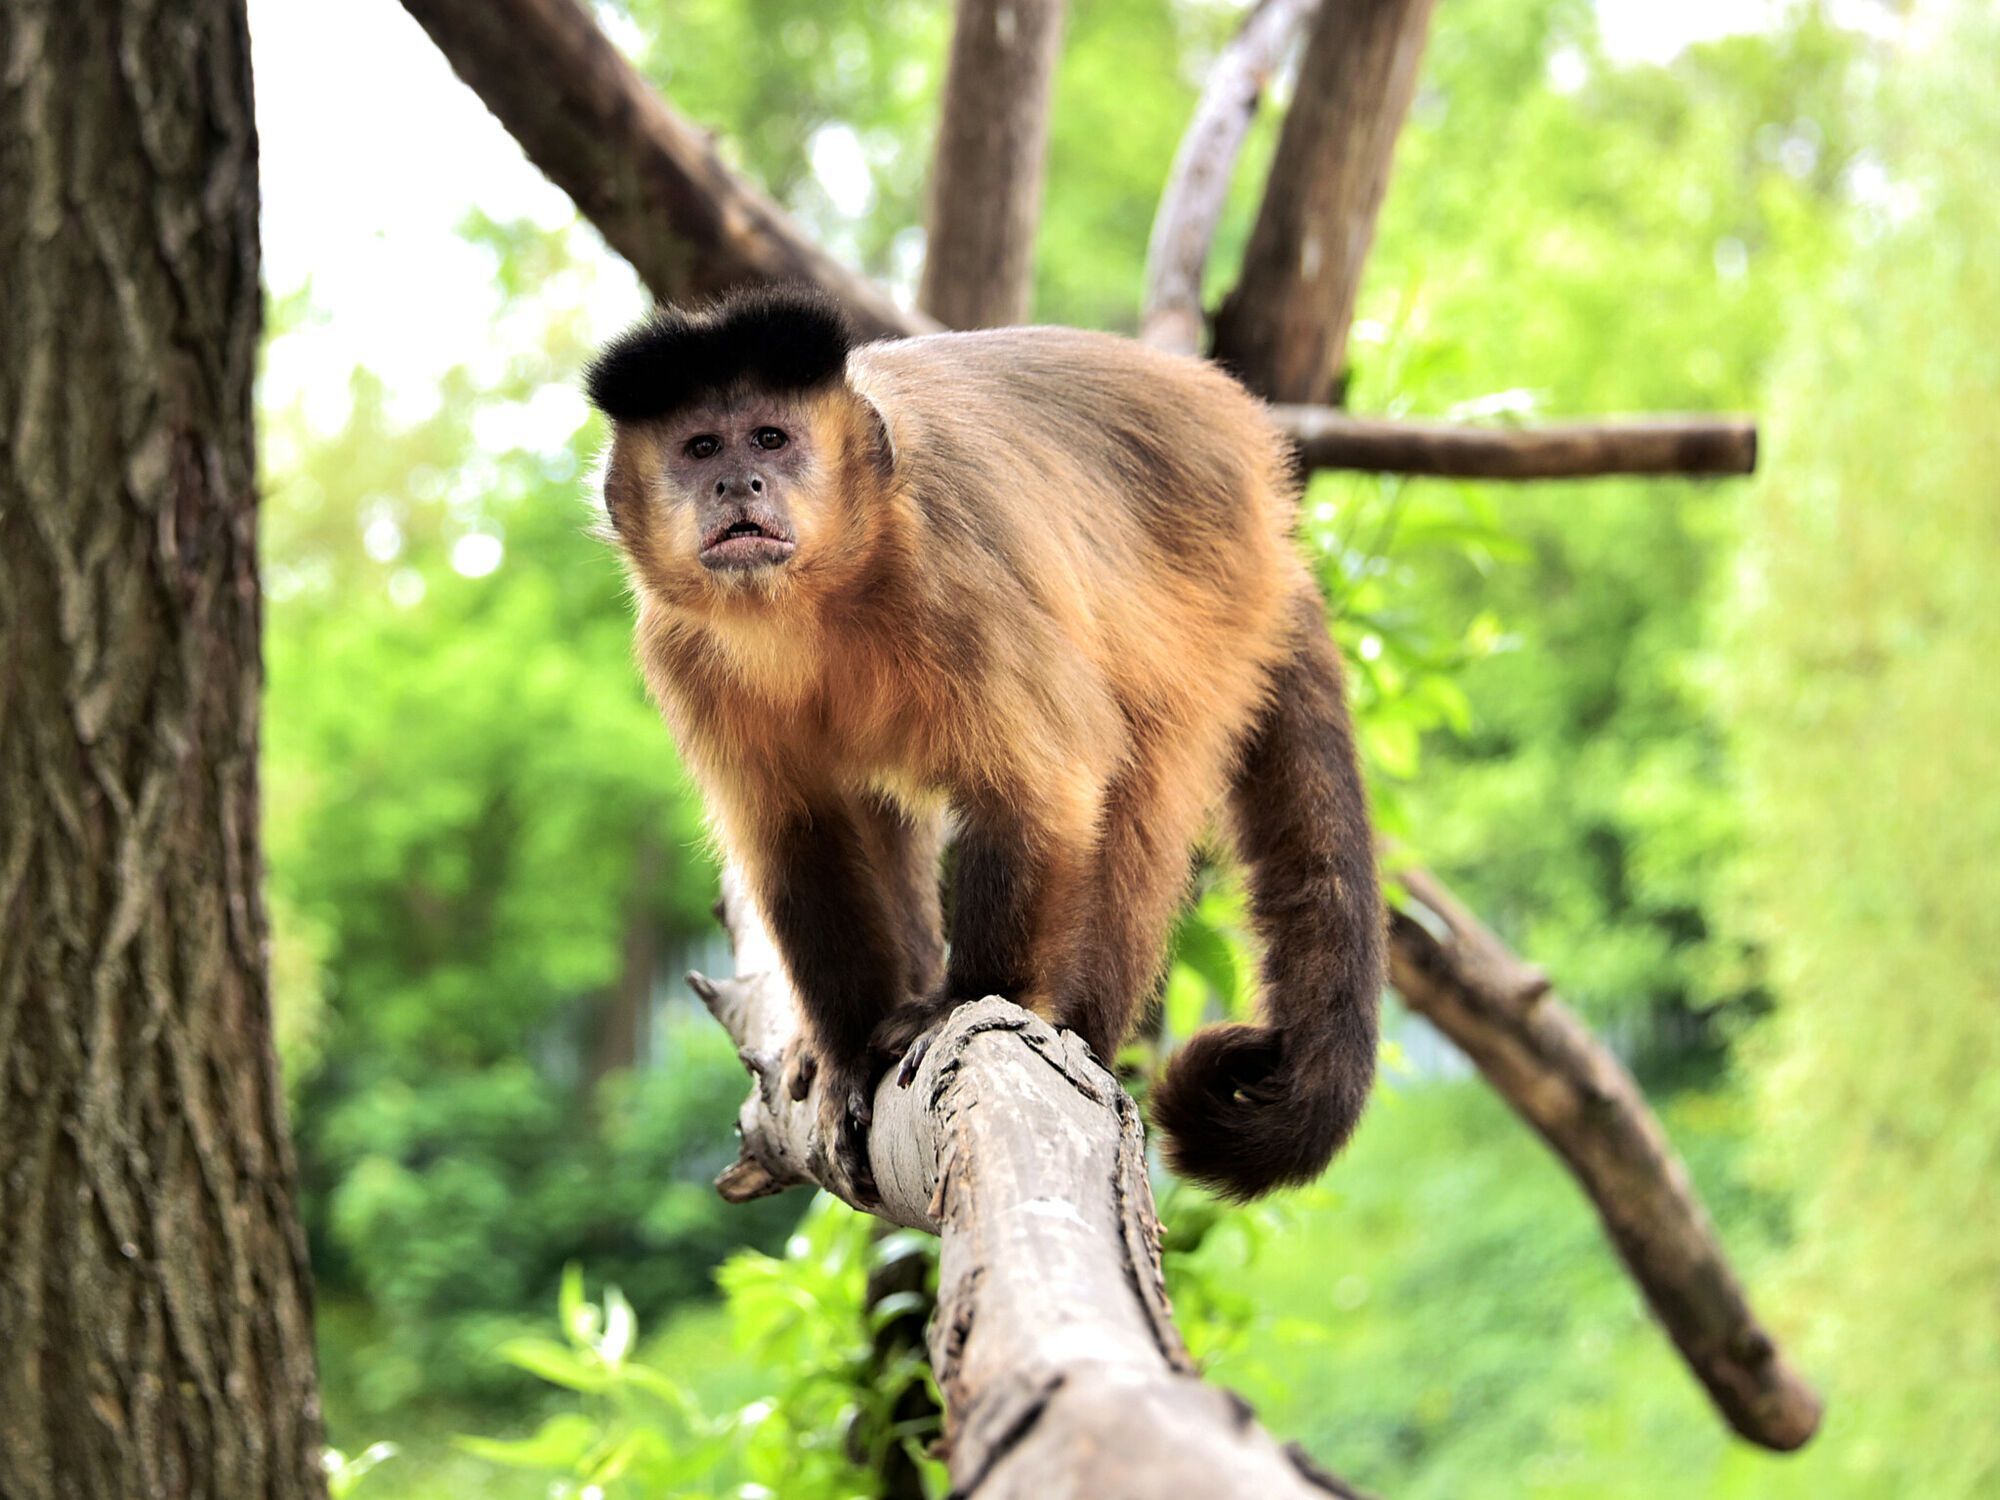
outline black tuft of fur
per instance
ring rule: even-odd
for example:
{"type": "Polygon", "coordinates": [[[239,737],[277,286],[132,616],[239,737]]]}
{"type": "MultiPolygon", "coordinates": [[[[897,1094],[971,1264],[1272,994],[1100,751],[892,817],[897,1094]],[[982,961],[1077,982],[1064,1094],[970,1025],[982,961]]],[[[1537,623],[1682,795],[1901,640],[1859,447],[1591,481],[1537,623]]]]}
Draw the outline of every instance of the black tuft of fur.
{"type": "Polygon", "coordinates": [[[741,382],[775,392],[807,391],[841,378],[853,340],[850,325],[838,305],[824,294],[804,286],[781,286],[737,292],[703,308],[664,308],[610,341],[591,363],[584,379],[590,401],[614,421],[625,423],[664,417],[741,382]]]}
{"type": "Polygon", "coordinates": [[[1253,1199],[1278,1188],[1316,1180],[1351,1134],[1365,1106],[1372,1081],[1372,1034],[1361,1043],[1365,1049],[1337,1061],[1315,1051],[1290,1053],[1280,1032],[1262,1025],[1231,1025],[1206,1028],[1178,1048],[1148,1099],[1154,1124],[1166,1134],[1165,1153],[1176,1172],[1238,1202],[1253,1199]]]}

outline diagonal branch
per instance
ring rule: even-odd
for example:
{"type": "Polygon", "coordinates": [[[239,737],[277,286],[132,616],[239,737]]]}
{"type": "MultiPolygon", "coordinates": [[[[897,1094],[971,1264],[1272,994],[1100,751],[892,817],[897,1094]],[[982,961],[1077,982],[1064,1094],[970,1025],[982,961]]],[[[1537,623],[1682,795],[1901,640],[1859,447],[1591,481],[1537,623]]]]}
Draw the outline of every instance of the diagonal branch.
{"type": "Polygon", "coordinates": [[[1050,100],[1063,23],[1064,0],[959,0],[929,191],[926,255],[918,304],[946,326],[961,329],[1004,326],[1026,321],[1030,309],[1034,241],[1041,214],[1050,100]]]}
{"type": "Polygon", "coordinates": [[[1215,355],[1269,401],[1321,402],[1333,395],[1363,269],[1388,179],[1396,139],[1414,92],[1433,0],[1324,0],[1312,29],[1263,199],[1246,251],[1239,285],[1217,314],[1215,355]]]}
{"type": "Polygon", "coordinates": [[[1670,416],[1525,427],[1495,427],[1453,423],[1355,417],[1330,407],[1280,405],[1271,410],[1280,427],[1291,437],[1305,467],[1501,480],[1525,480],[1633,475],[1740,475],[1754,472],[1757,453],[1757,428],[1750,418],[1670,416]]]}
{"type": "Polygon", "coordinates": [[[1392,918],[1392,983],[1408,1004],[1433,1022],[1473,1059],[1487,1079],[1566,1162],[1592,1200],[1608,1235],[1661,1323],[1731,1425],[1744,1437],[1768,1447],[1789,1451],[1811,1438],[1821,1416],[1820,1398],[1784,1358],[1751,1309],[1680,1160],[1627,1070],[1554,995],[1545,974],[1517,958],[1428,872],[1405,869],[1397,874],[1410,899],[1392,918]]]}
{"type": "Polygon", "coordinates": [[[674,111],[625,59],[578,0],[402,0],[455,69],[546,174],[562,188],[661,300],[703,298],[742,284],[791,280],[807,281],[832,293],[870,337],[933,331],[931,320],[897,306],[886,293],[814,244],[779,206],[720,161],[709,135],[674,111]]]}
{"type": "MultiPolygon", "coordinates": [[[[893,1072],[879,1087],[869,1141],[881,1217],[941,1235],[940,1290],[930,1336],[932,1363],[948,1409],[948,1459],[955,1492],[995,1500],[1142,1500],[1178,1493],[1228,1500],[1317,1500],[1354,1493],[1266,1434],[1237,1398],[1200,1382],[1172,1321],[1160,1272],[1159,1240],[1136,1105],[1077,1039],[997,997],[960,1007],[934,1032],[908,1085],[893,1072]]],[[[722,909],[744,978],[690,981],[735,1041],[755,1083],[739,1117],[743,1155],[717,1184],[733,1200],[809,1182],[837,1191],[817,1129],[817,1097],[794,1102],[780,1082],[780,1061],[798,1031],[799,1005],[753,906],[733,872],[725,873],[722,909]]]]}
{"type": "Polygon", "coordinates": [[[1214,61],[1179,147],[1157,210],[1148,249],[1139,337],[1156,346],[1191,355],[1202,351],[1204,330],[1202,282],[1215,233],[1224,210],[1234,167],[1264,90],[1297,36],[1317,11],[1321,0],[1259,0],[1237,34],[1214,61]]]}

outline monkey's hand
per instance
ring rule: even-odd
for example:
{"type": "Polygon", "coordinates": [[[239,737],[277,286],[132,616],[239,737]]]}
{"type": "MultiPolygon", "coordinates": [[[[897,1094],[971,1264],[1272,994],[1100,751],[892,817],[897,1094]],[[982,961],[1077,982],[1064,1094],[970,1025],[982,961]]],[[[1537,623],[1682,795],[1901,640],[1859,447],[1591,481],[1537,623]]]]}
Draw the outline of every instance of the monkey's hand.
{"type": "Polygon", "coordinates": [[[914,1080],[928,1047],[930,1033],[958,1006],[967,1002],[963,999],[938,993],[927,999],[904,1004],[889,1013],[877,1026],[870,1040],[870,1048],[881,1067],[899,1064],[896,1075],[898,1086],[907,1088],[914,1080]]]}
{"type": "Polygon", "coordinates": [[[873,1085],[880,1073],[869,1056],[842,1066],[822,1057],[803,1037],[794,1043],[787,1071],[787,1088],[793,1100],[803,1100],[817,1087],[818,1141],[824,1155],[814,1168],[823,1169],[836,1188],[857,1205],[872,1206],[879,1202],[879,1193],[873,1177],[868,1148],[868,1133],[872,1120],[873,1085]]]}

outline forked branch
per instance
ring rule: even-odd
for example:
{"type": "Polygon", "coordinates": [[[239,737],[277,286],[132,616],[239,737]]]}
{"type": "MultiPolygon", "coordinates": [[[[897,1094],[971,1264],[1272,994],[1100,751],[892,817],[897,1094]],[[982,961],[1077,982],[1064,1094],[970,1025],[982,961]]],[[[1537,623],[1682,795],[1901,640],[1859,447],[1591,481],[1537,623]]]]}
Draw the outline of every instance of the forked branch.
{"type": "Polygon", "coordinates": [[[1267,85],[1301,31],[1317,10],[1321,0],[1259,0],[1235,37],[1216,58],[1179,146],[1157,210],[1148,247],[1140,337],[1155,346],[1187,354],[1200,354],[1204,344],[1203,278],[1237,159],[1267,85]]]}

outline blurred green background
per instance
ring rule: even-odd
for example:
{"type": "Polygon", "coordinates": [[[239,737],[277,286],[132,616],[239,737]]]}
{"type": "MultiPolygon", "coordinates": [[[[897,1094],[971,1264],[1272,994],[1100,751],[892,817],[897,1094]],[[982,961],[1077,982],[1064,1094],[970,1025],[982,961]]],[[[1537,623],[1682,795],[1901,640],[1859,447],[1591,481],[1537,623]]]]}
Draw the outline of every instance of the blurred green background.
{"type": "MultiPolygon", "coordinates": [[[[1404,1022],[1385,1095],[1324,1185],[1259,1210],[1224,1212],[1160,1177],[1176,1303],[1195,1349],[1276,1428],[1361,1485],[1395,1496],[2000,1495],[2000,608],[2000,30],[1981,3],[1741,7],[1722,36],[1619,42],[1633,9],[1578,0],[1446,0],[1387,200],[1352,352],[1356,410],[1503,419],[1651,410],[1752,410],[1764,423],[1755,481],[1499,486],[1320,475],[1303,529],[1349,658],[1381,817],[1603,1028],[1648,1086],[1766,1315],[1829,1395],[1827,1427],[1805,1454],[1777,1459],[1730,1441],[1643,1311],[1567,1176],[1442,1043],[1404,1022]]],[[[269,683],[265,773],[281,1038],[301,1157],[339,1489],[368,1496],[865,1495],[927,1436],[920,1363],[872,1338],[864,1278],[924,1248],[798,1195],[727,1209],[711,1192],[745,1082],[726,1041],[679,988],[688,964],[722,970],[700,814],[630,664],[624,587],[581,498],[600,433],[574,393],[581,360],[644,300],[558,196],[523,199],[360,150],[312,175],[299,63],[341,22],[256,3],[273,307],[262,399],[269,683]],[[373,240],[350,254],[303,202],[379,201],[373,240]]],[[[919,0],[637,0],[601,11],[649,76],[828,244],[907,293],[950,10],[919,0]]],[[[1129,331],[1153,206],[1206,64],[1241,12],[1210,0],[1078,0],[1065,35],[1037,275],[1038,317],[1129,331]]],[[[1235,890],[1215,877],[1186,925],[1169,992],[1169,1033],[1246,1002],[1235,890]]],[[[370,2],[352,23],[412,60],[378,101],[393,134],[437,112],[531,177],[392,6],[370,2]]],[[[1227,288],[1276,132],[1267,116],[1246,152],[1213,274],[1227,288]]]]}

